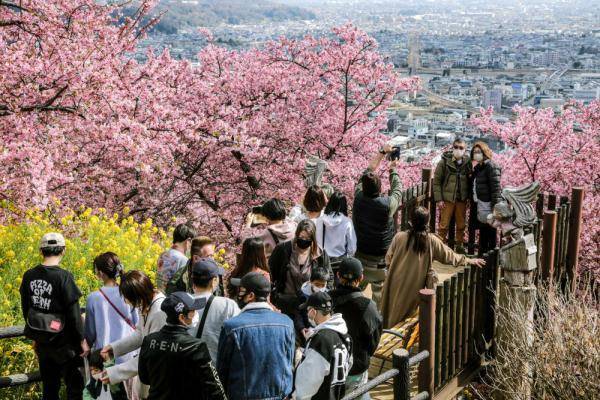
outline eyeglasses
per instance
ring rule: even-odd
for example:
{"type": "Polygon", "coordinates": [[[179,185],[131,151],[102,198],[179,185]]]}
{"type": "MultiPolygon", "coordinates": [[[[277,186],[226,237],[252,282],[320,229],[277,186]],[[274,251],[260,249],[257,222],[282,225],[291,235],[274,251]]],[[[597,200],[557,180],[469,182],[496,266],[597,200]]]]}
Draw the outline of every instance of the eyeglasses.
{"type": "Polygon", "coordinates": [[[454,145],[453,148],[456,149],[463,150],[466,148],[463,146],[454,145]]]}

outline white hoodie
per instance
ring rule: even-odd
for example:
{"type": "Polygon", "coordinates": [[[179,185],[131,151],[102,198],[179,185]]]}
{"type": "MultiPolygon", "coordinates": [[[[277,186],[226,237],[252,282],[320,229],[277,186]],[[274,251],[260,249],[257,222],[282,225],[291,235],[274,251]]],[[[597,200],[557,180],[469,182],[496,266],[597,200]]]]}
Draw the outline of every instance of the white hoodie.
{"type": "Polygon", "coordinates": [[[353,362],[347,326],[341,314],[333,314],[330,319],[315,328],[307,343],[303,358],[296,371],[295,382],[295,399],[300,400],[307,400],[316,395],[322,385],[335,386],[343,386],[353,362]],[[320,339],[319,344],[313,347],[312,342],[320,332],[327,329],[332,330],[342,335],[348,342],[344,343],[339,336],[335,335],[335,340],[331,341],[331,337],[320,339]]]}
{"type": "Polygon", "coordinates": [[[317,242],[320,247],[324,248],[329,257],[352,256],[356,253],[357,241],[355,231],[351,219],[342,214],[335,215],[333,214],[325,214],[318,218],[316,223],[317,231],[317,242]],[[325,227],[325,243],[323,243],[323,227],[325,227]]]}

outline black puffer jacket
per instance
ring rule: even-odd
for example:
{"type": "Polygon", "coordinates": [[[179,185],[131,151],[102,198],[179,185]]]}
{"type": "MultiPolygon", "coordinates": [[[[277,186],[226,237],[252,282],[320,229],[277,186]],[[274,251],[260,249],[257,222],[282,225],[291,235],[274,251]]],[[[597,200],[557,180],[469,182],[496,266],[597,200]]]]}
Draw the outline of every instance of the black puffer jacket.
{"type": "MultiPolygon", "coordinates": [[[[284,294],[285,286],[288,275],[289,266],[294,247],[294,240],[279,243],[274,249],[268,261],[273,288],[271,300],[281,311],[293,319],[300,302],[298,295],[284,294]]],[[[323,251],[321,255],[317,258],[312,260],[311,264],[311,268],[321,268],[329,271],[329,279],[327,285],[329,289],[333,289],[333,274],[327,253],[323,251]]]]}
{"type": "Polygon", "coordinates": [[[491,202],[492,207],[497,203],[501,201],[501,186],[500,182],[501,174],[501,168],[491,160],[487,159],[481,164],[478,163],[473,170],[473,177],[477,199],[486,202],[491,202]]]}
{"type": "Polygon", "coordinates": [[[341,313],[347,325],[349,334],[352,339],[353,364],[348,375],[357,375],[362,373],[368,369],[371,357],[374,353],[378,345],[382,332],[382,318],[374,302],[363,295],[361,289],[357,287],[339,286],[330,293],[333,303],[335,313],[341,313]]]}

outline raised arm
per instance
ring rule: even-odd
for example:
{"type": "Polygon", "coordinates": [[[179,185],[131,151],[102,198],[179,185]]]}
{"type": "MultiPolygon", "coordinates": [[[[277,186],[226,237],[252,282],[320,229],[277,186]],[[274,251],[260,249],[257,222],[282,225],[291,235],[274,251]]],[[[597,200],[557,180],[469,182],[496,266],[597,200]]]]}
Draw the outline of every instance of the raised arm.
{"type": "Polygon", "coordinates": [[[389,192],[390,202],[390,216],[394,215],[400,205],[402,197],[402,185],[398,174],[396,170],[397,162],[395,161],[391,161],[389,167],[390,193],[389,192]]]}
{"type": "MultiPolygon", "coordinates": [[[[377,153],[373,156],[368,165],[366,170],[363,174],[367,171],[376,171],[379,167],[381,162],[385,156],[393,150],[391,146],[387,144],[380,149],[379,149],[377,153]]],[[[360,177],[355,189],[355,194],[362,191],[362,185],[360,177]]]]}
{"type": "Polygon", "coordinates": [[[380,149],[378,151],[372,158],[367,168],[372,171],[376,171],[378,169],[381,162],[386,155],[387,154],[393,151],[393,147],[391,145],[387,144],[380,149]]]}

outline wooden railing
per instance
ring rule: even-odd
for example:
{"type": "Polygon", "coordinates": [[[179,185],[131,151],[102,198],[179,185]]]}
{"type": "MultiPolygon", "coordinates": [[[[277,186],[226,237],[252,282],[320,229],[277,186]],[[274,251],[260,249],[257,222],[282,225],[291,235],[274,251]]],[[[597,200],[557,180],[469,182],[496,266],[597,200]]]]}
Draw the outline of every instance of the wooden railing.
{"type": "MultiPolygon", "coordinates": [[[[28,373],[22,373],[5,376],[0,377],[0,389],[5,388],[29,384],[41,381],[41,377],[39,371],[35,371],[28,373]]],[[[0,327],[0,340],[5,339],[17,338],[18,337],[23,336],[24,326],[14,326],[10,327],[0,327]]]]}
{"type": "Polygon", "coordinates": [[[462,385],[458,383],[478,370],[483,355],[487,353],[493,356],[496,318],[495,313],[496,300],[499,278],[499,265],[498,248],[484,255],[487,265],[483,268],[468,266],[437,286],[435,290],[434,327],[435,331],[433,349],[433,373],[432,382],[436,395],[443,400],[457,394],[450,394],[462,385]]]}
{"type": "Polygon", "coordinates": [[[584,196],[584,189],[577,187],[572,189],[571,197],[543,193],[538,196],[536,207],[538,222],[535,231],[538,248],[540,273],[539,277],[543,280],[552,280],[565,289],[569,286],[572,290],[577,282],[577,263],[579,255],[580,238],[582,223],[582,211],[584,196]]]}
{"type": "Polygon", "coordinates": [[[346,394],[343,400],[352,400],[356,399],[393,378],[393,386],[394,400],[423,400],[430,399],[430,394],[426,391],[419,392],[417,395],[411,397],[410,393],[411,391],[410,376],[409,371],[412,366],[422,363],[431,357],[427,351],[420,352],[414,356],[409,358],[409,352],[405,349],[396,349],[393,353],[393,368],[381,374],[364,384],[358,387],[350,393],[346,394]]]}

